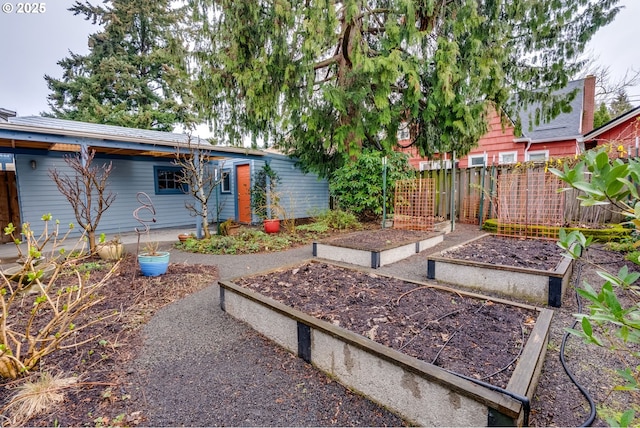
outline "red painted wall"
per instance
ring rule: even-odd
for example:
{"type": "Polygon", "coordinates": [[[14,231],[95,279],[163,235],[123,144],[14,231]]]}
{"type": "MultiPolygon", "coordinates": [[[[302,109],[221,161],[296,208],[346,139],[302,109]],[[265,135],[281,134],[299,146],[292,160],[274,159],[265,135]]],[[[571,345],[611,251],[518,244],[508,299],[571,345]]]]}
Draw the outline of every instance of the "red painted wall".
{"type": "Polygon", "coordinates": [[[640,138],[640,112],[638,115],[618,125],[617,126],[598,135],[595,141],[598,145],[608,144],[621,145],[627,150],[631,147],[635,151],[636,138],[640,138]]]}
{"type": "MultiPolygon", "coordinates": [[[[468,162],[469,156],[487,154],[487,166],[499,165],[500,153],[509,152],[517,152],[517,157],[516,162],[524,162],[527,143],[521,142],[513,142],[516,138],[513,124],[508,123],[503,127],[499,115],[494,111],[489,115],[488,127],[489,131],[485,135],[481,137],[476,148],[472,149],[469,154],[460,159],[458,165],[461,169],[468,167],[468,162]]],[[[554,158],[572,156],[580,152],[579,151],[576,140],[566,140],[562,141],[555,141],[548,143],[536,143],[531,145],[529,151],[536,151],[549,150],[549,158],[554,158]]],[[[419,158],[415,148],[410,147],[399,150],[410,155],[410,164],[418,169],[421,161],[428,160],[425,158],[419,158]]],[[[398,142],[402,145],[403,142],[398,142]]]]}

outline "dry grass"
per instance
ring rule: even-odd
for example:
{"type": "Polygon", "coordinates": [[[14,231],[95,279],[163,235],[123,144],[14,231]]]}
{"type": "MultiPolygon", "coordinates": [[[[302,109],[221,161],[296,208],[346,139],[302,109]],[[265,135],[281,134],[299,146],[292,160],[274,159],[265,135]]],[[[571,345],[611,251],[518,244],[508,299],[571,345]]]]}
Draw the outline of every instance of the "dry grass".
{"type": "Polygon", "coordinates": [[[63,377],[63,375],[52,375],[43,371],[35,381],[27,380],[21,385],[17,387],[15,393],[6,407],[2,410],[2,414],[9,415],[9,419],[4,421],[4,425],[10,424],[12,426],[23,426],[33,417],[41,412],[49,410],[55,405],[64,400],[64,390],[77,383],[78,377],[63,377]]]}

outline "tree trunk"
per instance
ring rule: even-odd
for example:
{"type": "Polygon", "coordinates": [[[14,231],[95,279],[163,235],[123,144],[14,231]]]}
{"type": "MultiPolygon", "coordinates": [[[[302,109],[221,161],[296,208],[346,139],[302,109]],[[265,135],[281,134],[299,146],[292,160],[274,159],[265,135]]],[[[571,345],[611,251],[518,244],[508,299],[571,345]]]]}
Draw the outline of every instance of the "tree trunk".
{"type": "Polygon", "coordinates": [[[89,230],[88,233],[89,244],[90,252],[93,253],[96,251],[96,234],[94,230],[89,230]]]}

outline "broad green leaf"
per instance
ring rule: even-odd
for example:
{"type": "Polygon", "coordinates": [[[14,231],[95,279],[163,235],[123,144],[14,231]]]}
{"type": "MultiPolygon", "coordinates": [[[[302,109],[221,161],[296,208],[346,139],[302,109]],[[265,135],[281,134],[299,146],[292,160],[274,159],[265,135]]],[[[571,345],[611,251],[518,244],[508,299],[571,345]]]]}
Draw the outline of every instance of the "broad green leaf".
{"type": "Polygon", "coordinates": [[[590,322],[588,318],[586,317],[584,317],[581,322],[582,328],[585,334],[590,337],[593,335],[593,330],[590,322]]]}

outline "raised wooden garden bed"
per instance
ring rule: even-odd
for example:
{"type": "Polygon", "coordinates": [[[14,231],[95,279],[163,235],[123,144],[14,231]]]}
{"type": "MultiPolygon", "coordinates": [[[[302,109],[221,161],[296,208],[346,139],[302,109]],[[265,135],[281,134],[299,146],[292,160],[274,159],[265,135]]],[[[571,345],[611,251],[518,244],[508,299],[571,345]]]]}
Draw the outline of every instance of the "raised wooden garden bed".
{"type": "MultiPolygon", "coordinates": [[[[502,264],[503,255],[495,254],[490,262],[474,260],[473,255],[461,256],[455,255],[456,251],[470,245],[474,245],[492,237],[487,234],[446,250],[437,255],[430,255],[427,260],[427,278],[483,292],[494,292],[506,296],[521,299],[534,304],[543,304],[555,307],[560,307],[572,274],[573,260],[562,256],[559,249],[557,255],[546,257],[553,262],[550,268],[545,269],[522,266],[517,266],[502,264]]],[[[516,251],[523,257],[536,258],[536,249],[521,249],[516,251]]],[[[525,241],[514,238],[502,238],[515,242],[534,242],[534,240],[525,241]]],[[[504,251],[508,250],[508,245],[504,245],[504,251]]]]}
{"type": "MultiPolygon", "coordinates": [[[[232,316],[247,323],[262,334],[344,384],[403,417],[408,423],[423,426],[469,426],[528,425],[529,400],[533,397],[546,351],[552,311],[458,291],[437,285],[401,280],[358,268],[312,260],[307,262],[256,275],[220,281],[220,307],[232,316]],[[503,381],[488,383],[483,376],[463,374],[445,367],[454,367],[461,362],[475,369],[483,370],[485,365],[476,359],[473,352],[491,345],[495,341],[488,336],[502,324],[509,324],[517,329],[517,341],[509,340],[509,346],[501,345],[501,349],[519,347],[517,355],[500,375],[505,377],[503,381]],[[449,362],[441,355],[442,349],[452,347],[456,333],[461,344],[470,348],[472,353],[463,358],[456,357],[449,362]],[[436,353],[434,364],[410,354],[405,346],[420,341],[436,353]],[[484,311],[496,328],[481,327],[474,339],[468,339],[478,314],[484,311]],[[393,323],[410,333],[401,337],[384,337],[389,331],[400,331],[386,326],[393,323]],[[366,334],[359,334],[345,327],[360,322],[371,327],[366,334]],[[448,321],[458,330],[446,332],[438,329],[448,321]],[[420,310],[429,321],[412,324],[420,310]],[[380,313],[382,306],[387,306],[381,315],[371,317],[370,312],[380,313]],[[428,306],[433,299],[443,303],[433,307],[428,306]],[[428,335],[432,326],[435,336],[428,335]],[[506,322],[499,313],[512,321],[506,322]],[[387,340],[395,345],[383,345],[387,340]],[[308,307],[306,301],[316,302],[308,307]],[[463,313],[466,318],[455,318],[463,313]]],[[[495,360],[501,356],[485,350],[484,354],[495,360]]]]}
{"type": "Polygon", "coordinates": [[[366,267],[376,268],[393,263],[430,248],[442,242],[444,234],[443,232],[426,232],[389,229],[382,229],[374,233],[370,231],[356,232],[341,236],[319,241],[313,243],[313,256],[329,260],[348,263],[366,267]]]}

